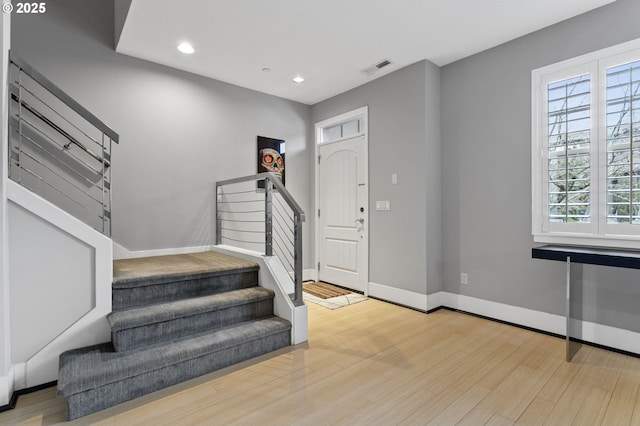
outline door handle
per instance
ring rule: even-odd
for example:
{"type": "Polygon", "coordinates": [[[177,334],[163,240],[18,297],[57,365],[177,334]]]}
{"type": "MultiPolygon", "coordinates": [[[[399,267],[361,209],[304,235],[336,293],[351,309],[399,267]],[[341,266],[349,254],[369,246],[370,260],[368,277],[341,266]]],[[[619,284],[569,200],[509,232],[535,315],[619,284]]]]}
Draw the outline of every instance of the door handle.
{"type": "Polygon", "coordinates": [[[359,222],[360,224],[364,224],[365,219],[363,218],[359,218],[353,221],[355,222],[359,222]]]}

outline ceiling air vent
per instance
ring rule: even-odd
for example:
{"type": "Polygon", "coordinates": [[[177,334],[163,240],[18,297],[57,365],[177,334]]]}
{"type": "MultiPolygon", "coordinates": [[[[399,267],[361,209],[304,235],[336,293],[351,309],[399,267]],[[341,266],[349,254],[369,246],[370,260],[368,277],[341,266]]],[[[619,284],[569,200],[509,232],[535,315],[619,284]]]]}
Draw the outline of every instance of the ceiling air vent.
{"type": "Polygon", "coordinates": [[[387,59],[385,59],[364,69],[360,71],[368,75],[372,75],[379,71],[381,69],[391,64],[391,62],[387,59]]]}

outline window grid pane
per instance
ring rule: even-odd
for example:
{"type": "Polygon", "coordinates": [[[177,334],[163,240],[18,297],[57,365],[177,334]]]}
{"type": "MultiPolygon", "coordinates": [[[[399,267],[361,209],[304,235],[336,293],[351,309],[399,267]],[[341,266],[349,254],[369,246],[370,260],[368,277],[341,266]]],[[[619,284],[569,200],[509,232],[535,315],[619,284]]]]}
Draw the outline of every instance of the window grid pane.
{"type": "Polygon", "coordinates": [[[640,61],[616,66],[607,69],[606,106],[607,169],[607,223],[614,224],[640,224],[640,104],[638,100],[640,96],[640,61]]]}
{"type": "Polygon", "coordinates": [[[548,189],[548,216],[550,222],[572,222],[589,223],[591,219],[591,198],[590,193],[591,175],[590,152],[591,126],[591,83],[589,73],[576,77],[552,83],[547,85],[547,123],[548,127],[547,144],[549,157],[547,181],[548,189]]]}

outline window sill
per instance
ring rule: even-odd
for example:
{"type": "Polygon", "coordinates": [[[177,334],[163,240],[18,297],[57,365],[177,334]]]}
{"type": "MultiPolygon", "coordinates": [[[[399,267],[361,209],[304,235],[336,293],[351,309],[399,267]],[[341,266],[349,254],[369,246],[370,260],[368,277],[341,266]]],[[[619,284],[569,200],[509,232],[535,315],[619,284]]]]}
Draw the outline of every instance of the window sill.
{"type": "Polygon", "coordinates": [[[543,234],[533,234],[534,242],[538,243],[579,246],[610,248],[628,250],[640,250],[640,236],[618,235],[594,235],[580,234],[558,233],[545,233],[543,234]]]}

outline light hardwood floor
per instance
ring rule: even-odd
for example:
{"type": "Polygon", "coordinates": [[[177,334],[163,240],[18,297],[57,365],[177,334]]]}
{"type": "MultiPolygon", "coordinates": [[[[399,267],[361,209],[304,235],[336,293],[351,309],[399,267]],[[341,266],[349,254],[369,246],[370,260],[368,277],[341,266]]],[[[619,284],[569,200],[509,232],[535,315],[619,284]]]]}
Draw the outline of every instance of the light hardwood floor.
{"type": "MultiPolygon", "coordinates": [[[[586,346],[579,349],[572,363],[564,363],[564,340],[445,310],[428,315],[375,300],[367,301],[333,311],[309,304],[309,343],[281,350],[77,420],[69,424],[132,425],[340,425],[416,425],[433,424],[490,425],[513,424],[587,425],[596,424],[613,425],[640,424],[640,359],[586,346]]],[[[53,388],[21,396],[15,410],[0,414],[0,424],[42,425],[64,422],[65,407],[53,388]]]]}

